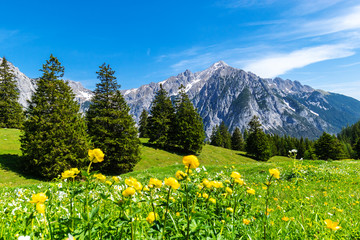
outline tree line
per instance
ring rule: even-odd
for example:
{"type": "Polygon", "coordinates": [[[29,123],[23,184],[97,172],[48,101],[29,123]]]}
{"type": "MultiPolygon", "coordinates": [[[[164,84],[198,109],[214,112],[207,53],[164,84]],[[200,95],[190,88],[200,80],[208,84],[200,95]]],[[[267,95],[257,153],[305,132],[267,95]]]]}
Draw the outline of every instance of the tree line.
{"type": "Polygon", "coordinates": [[[288,156],[290,150],[297,149],[297,159],[305,159],[314,160],[318,159],[325,160],[331,160],[351,158],[358,159],[360,158],[360,121],[352,126],[343,129],[337,136],[329,134],[325,132],[316,140],[310,140],[307,138],[297,138],[289,136],[280,136],[273,134],[265,134],[263,130],[257,116],[254,116],[249,123],[247,128],[242,132],[236,127],[231,135],[227,127],[224,122],[221,122],[220,126],[214,126],[210,139],[210,144],[213,145],[235,150],[244,151],[249,155],[259,160],[265,161],[274,156],[288,156]]]}

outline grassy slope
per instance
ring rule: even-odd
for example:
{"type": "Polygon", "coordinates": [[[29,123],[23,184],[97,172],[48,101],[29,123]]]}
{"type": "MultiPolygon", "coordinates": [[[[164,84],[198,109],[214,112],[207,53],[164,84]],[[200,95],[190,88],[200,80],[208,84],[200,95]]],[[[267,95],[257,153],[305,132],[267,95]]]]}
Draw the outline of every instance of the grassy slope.
{"type": "Polygon", "coordinates": [[[28,178],[23,175],[20,167],[19,166],[19,156],[21,155],[19,139],[20,131],[16,129],[0,129],[0,187],[5,186],[10,186],[27,185],[39,183],[41,181],[29,178],[28,178]]]}

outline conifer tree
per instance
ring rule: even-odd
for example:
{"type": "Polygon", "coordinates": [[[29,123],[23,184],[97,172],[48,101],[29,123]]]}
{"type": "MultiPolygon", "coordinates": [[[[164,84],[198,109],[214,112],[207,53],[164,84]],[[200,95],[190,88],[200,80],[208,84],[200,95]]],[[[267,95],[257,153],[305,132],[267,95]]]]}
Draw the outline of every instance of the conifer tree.
{"type": "Polygon", "coordinates": [[[333,159],[331,160],[339,159],[342,157],[343,153],[342,147],[338,139],[335,137],[325,132],[324,132],[315,143],[314,145],[315,149],[315,152],[319,159],[324,160],[333,159]]]}
{"type": "Polygon", "coordinates": [[[213,127],[211,136],[210,137],[210,145],[217,146],[222,146],[222,136],[220,135],[219,126],[217,125],[213,127]]]}
{"type": "Polygon", "coordinates": [[[261,124],[259,121],[257,116],[254,116],[249,123],[249,134],[247,138],[246,145],[246,150],[248,154],[253,156],[257,159],[260,160],[265,161],[269,159],[271,154],[268,140],[267,135],[263,132],[261,128],[261,124]]]}
{"type": "Polygon", "coordinates": [[[144,108],[140,116],[139,127],[139,137],[143,138],[147,138],[148,136],[148,113],[144,108]]]}
{"type": "Polygon", "coordinates": [[[21,148],[27,168],[42,177],[49,179],[56,177],[65,170],[74,167],[80,168],[87,164],[87,154],[88,148],[85,123],[79,112],[79,105],[74,99],[74,95],[69,85],[62,80],[64,72],[64,68],[55,56],[51,55],[41,70],[43,74],[38,81],[36,91],[33,95],[29,104],[28,110],[26,111],[27,119],[24,124],[23,131],[21,138],[21,148]]]}
{"type": "Polygon", "coordinates": [[[243,151],[244,149],[244,142],[241,131],[240,130],[238,127],[236,127],[232,135],[231,140],[231,148],[234,150],[243,151]]]}
{"type": "Polygon", "coordinates": [[[177,101],[175,118],[173,126],[174,140],[175,144],[182,149],[185,153],[200,153],[204,144],[205,134],[203,124],[203,120],[197,112],[185,91],[185,89],[182,85],[180,88],[180,95],[177,101]]]}
{"type": "Polygon", "coordinates": [[[222,145],[221,147],[229,149],[231,149],[231,135],[228,130],[228,128],[225,124],[224,121],[222,121],[219,127],[219,131],[222,138],[222,145]]]}
{"type": "Polygon", "coordinates": [[[86,114],[86,118],[88,127],[88,131],[94,147],[102,149],[105,155],[104,161],[96,167],[103,172],[114,174],[126,173],[133,170],[134,166],[140,159],[138,132],[135,126],[135,122],[129,113],[130,109],[120,91],[118,90],[120,86],[117,82],[113,71],[110,66],[104,63],[97,72],[100,83],[97,84],[91,104],[86,114]]]}
{"type": "Polygon", "coordinates": [[[353,149],[354,149],[356,156],[357,159],[360,159],[360,138],[358,138],[355,144],[353,149]]]}
{"type": "Polygon", "coordinates": [[[24,120],[24,116],[23,111],[21,106],[18,102],[19,97],[19,93],[17,89],[16,84],[14,77],[15,77],[5,57],[4,56],[0,65],[0,127],[7,128],[20,128],[24,120]]]}
{"type": "Polygon", "coordinates": [[[166,146],[170,145],[171,141],[171,132],[173,128],[172,125],[175,118],[175,110],[170,99],[166,90],[160,84],[160,89],[156,94],[152,103],[150,112],[148,133],[149,137],[149,142],[153,143],[163,148],[166,146]]]}

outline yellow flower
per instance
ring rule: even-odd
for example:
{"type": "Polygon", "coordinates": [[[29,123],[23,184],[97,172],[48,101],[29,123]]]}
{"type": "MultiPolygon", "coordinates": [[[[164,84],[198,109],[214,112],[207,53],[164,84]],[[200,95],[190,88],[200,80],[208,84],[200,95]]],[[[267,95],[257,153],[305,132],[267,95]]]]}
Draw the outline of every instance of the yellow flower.
{"type": "Polygon", "coordinates": [[[209,201],[210,203],[215,204],[216,204],[216,199],[212,198],[210,198],[209,201]]]}
{"type": "Polygon", "coordinates": [[[81,172],[77,169],[79,168],[71,168],[70,171],[71,171],[76,175],[77,175],[81,172]]]}
{"type": "Polygon", "coordinates": [[[255,195],[255,190],[251,188],[250,187],[247,191],[247,193],[254,195],[255,195]]]}
{"type": "Polygon", "coordinates": [[[202,196],[202,197],[206,199],[210,196],[206,193],[203,193],[202,196]]]}
{"type": "Polygon", "coordinates": [[[100,173],[96,174],[93,175],[93,176],[102,182],[105,182],[106,178],[107,177],[100,173]]]}
{"type": "Polygon", "coordinates": [[[180,170],[178,170],[175,175],[177,179],[181,180],[185,178],[187,175],[187,174],[180,170]]]}
{"type": "Polygon", "coordinates": [[[289,218],[285,216],[282,218],[280,218],[284,221],[289,221],[289,218]]]}
{"type": "Polygon", "coordinates": [[[227,210],[226,211],[230,213],[233,213],[234,209],[233,211],[233,208],[229,207],[225,209],[227,210]]]}
{"type": "Polygon", "coordinates": [[[149,187],[153,187],[155,186],[157,188],[161,188],[162,184],[162,181],[155,178],[150,178],[149,183],[149,187]]]}
{"type": "Polygon", "coordinates": [[[135,190],[133,187],[129,187],[125,189],[122,193],[123,196],[126,197],[130,196],[135,194],[136,191],[135,190]]]}
{"type": "Polygon", "coordinates": [[[238,183],[240,185],[245,185],[245,183],[243,179],[239,178],[237,178],[236,180],[235,178],[235,183],[238,183]]]}
{"type": "Polygon", "coordinates": [[[243,219],[243,223],[246,225],[248,225],[251,221],[247,219],[243,219]]]}
{"type": "Polygon", "coordinates": [[[45,204],[41,203],[37,203],[36,206],[36,211],[39,213],[44,214],[45,212],[45,204]]]}
{"type": "Polygon", "coordinates": [[[225,191],[230,195],[232,194],[233,190],[231,188],[227,187],[226,187],[225,191]]]}
{"type": "Polygon", "coordinates": [[[180,216],[180,212],[176,212],[176,216],[179,217],[180,216]]]}
{"type": "Polygon", "coordinates": [[[273,198],[274,201],[278,201],[278,198],[273,198]]]}
{"type": "Polygon", "coordinates": [[[164,183],[165,181],[165,185],[169,186],[174,189],[176,190],[177,189],[181,186],[180,185],[178,182],[175,178],[169,177],[171,178],[165,178],[164,183]]]}
{"type": "Polygon", "coordinates": [[[114,182],[119,183],[120,181],[118,177],[114,176],[113,175],[112,179],[114,182]]]}
{"type": "Polygon", "coordinates": [[[232,178],[237,179],[241,178],[241,177],[240,173],[233,171],[235,172],[232,172],[231,176],[232,178]]]}
{"type": "Polygon", "coordinates": [[[32,201],[31,199],[30,203],[43,203],[49,198],[44,194],[46,193],[40,193],[36,194],[33,194],[32,197],[32,201]]]}
{"type": "Polygon", "coordinates": [[[340,223],[336,222],[331,221],[333,220],[328,219],[324,220],[325,223],[327,228],[331,229],[335,231],[341,229],[341,228],[342,227],[337,225],[340,223]]]}
{"type": "Polygon", "coordinates": [[[146,185],[143,189],[143,191],[150,191],[150,190],[146,185]]]}
{"type": "Polygon", "coordinates": [[[96,149],[90,150],[89,148],[88,153],[90,160],[91,161],[94,163],[102,162],[104,159],[104,153],[98,148],[94,148],[96,149]]]}
{"type": "Polygon", "coordinates": [[[262,186],[262,187],[265,191],[267,188],[266,186],[262,186]]]}
{"type": "Polygon", "coordinates": [[[193,155],[187,155],[189,156],[184,156],[183,159],[183,164],[188,167],[192,168],[196,168],[200,165],[197,157],[193,155]]]}
{"type": "Polygon", "coordinates": [[[68,170],[64,171],[62,174],[61,172],[62,179],[73,178],[75,178],[75,176],[74,172],[70,170],[68,170]]]}
{"type": "Polygon", "coordinates": [[[280,177],[280,173],[278,169],[274,168],[275,169],[269,169],[269,171],[270,175],[277,179],[281,178],[280,177]]]}
{"type": "Polygon", "coordinates": [[[223,187],[223,183],[218,181],[211,181],[211,185],[215,187],[216,188],[222,188],[223,187]]]}
{"type": "Polygon", "coordinates": [[[210,180],[204,179],[203,182],[202,182],[205,187],[210,189],[211,187],[212,189],[213,184],[212,186],[212,182],[208,181],[210,180]]]}
{"type": "Polygon", "coordinates": [[[158,219],[158,214],[153,213],[155,212],[150,212],[147,217],[146,220],[149,224],[152,224],[156,219],[157,217],[158,219]]]}
{"type": "Polygon", "coordinates": [[[112,185],[112,182],[110,181],[106,181],[105,183],[110,186],[112,185]]]}

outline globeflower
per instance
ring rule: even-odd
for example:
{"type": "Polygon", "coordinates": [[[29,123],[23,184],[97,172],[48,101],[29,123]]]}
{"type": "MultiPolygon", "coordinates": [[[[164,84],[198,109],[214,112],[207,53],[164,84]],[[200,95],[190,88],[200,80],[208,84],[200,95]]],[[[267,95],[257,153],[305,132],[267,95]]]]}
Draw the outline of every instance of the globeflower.
{"type": "Polygon", "coordinates": [[[226,187],[225,191],[230,195],[234,192],[233,191],[231,188],[227,187],[226,187]]]}
{"type": "Polygon", "coordinates": [[[147,217],[146,220],[149,224],[152,224],[156,219],[157,217],[158,219],[158,214],[154,213],[155,212],[150,212],[147,217]]]}
{"type": "Polygon", "coordinates": [[[133,195],[137,192],[136,191],[133,187],[129,187],[125,189],[122,193],[123,196],[126,197],[133,195]]]}
{"type": "Polygon", "coordinates": [[[44,214],[45,212],[45,204],[41,203],[37,203],[36,206],[36,211],[41,214],[44,214]]]}
{"type": "Polygon", "coordinates": [[[62,175],[62,179],[71,178],[75,178],[78,173],[79,175],[80,171],[76,168],[72,168],[69,170],[64,171],[61,175],[62,175]]]}
{"type": "Polygon", "coordinates": [[[251,221],[247,219],[243,219],[243,223],[246,225],[248,225],[251,221]]]}
{"type": "Polygon", "coordinates": [[[98,148],[96,148],[92,150],[89,149],[88,152],[89,157],[91,162],[95,163],[102,162],[104,159],[104,153],[98,148]]]}
{"type": "Polygon", "coordinates": [[[181,180],[185,178],[187,175],[187,174],[180,170],[178,170],[175,175],[177,179],[181,180]]]}
{"type": "Polygon", "coordinates": [[[161,188],[162,184],[162,181],[155,178],[150,178],[149,183],[149,187],[151,187],[151,188],[155,186],[157,188],[161,188]]]}
{"type": "Polygon", "coordinates": [[[227,210],[226,211],[230,213],[233,213],[234,209],[233,211],[233,208],[229,207],[225,209],[227,210]]]}
{"type": "Polygon", "coordinates": [[[245,185],[245,183],[243,179],[239,178],[237,178],[236,180],[235,178],[235,183],[238,183],[240,185],[245,185]]]}
{"type": "Polygon", "coordinates": [[[189,167],[192,168],[196,168],[200,166],[198,165],[200,165],[197,157],[193,155],[187,155],[189,156],[184,156],[183,159],[183,163],[184,165],[189,167]]]}
{"type": "Polygon", "coordinates": [[[235,179],[240,179],[241,177],[240,173],[234,171],[233,173],[232,171],[232,174],[230,176],[235,179]]]}
{"type": "Polygon", "coordinates": [[[337,225],[340,223],[336,222],[331,221],[333,220],[328,219],[324,220],[325,223],[327,228],[331,229],[335,231],[341,229],[341,228],[342,227],[337,225]]]}
{"type": "Polygon", "coordinates": [[[32,201],[31,199],[30,203],[43,203],[49,198],[44,194],[46,193],[40,193],[32,195],[32,201]]]}
{"type": "Polygon", "coordinates": [[[285,216],[282,218],[280,218],[284,221],[289,221],[289,218],[285,216]]]}
{"type": "Polygon", "coordinates": [[[247,193],[254,195],[255,195],[255,190],[251,188],[250,187],[247,191],[247,193]]]}
{"type": "Polygon", "coordinates": [[[107,177],[100,173],[98,174],[94,174],[93,176],[102,182],[105,182],[106,178],[107,177]]]}
{"type": "Polygon", "coordinates": [[[181,186],[180,185],[178,182],[175,178],[169,177],[171,178],[165,178],[164,183],[165,181],[165,185],[169,186],[174,189],[176,190],[177,189],[181,186]]]}
{"type": "Polygon", "coordinates": [[[278,169],[274,168],[275,169],[269,169],[269,171],[270,175],[276,178],[277,179],[281,178],[280,177],[280,173],[278,169]]]}

